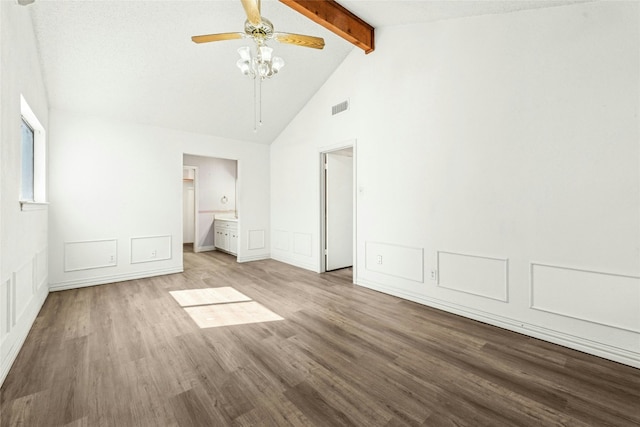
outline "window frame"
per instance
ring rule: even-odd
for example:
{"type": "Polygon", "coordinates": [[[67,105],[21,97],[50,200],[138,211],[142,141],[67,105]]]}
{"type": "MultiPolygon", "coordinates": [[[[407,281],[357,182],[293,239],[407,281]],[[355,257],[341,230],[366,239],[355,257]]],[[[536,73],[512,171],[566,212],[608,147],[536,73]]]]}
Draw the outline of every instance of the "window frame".
{"type": "Polygon", "coordinates": [[[21,115],[21,171],[20,178],[21,176],[20,203],[28,202],[35,203],[35,191],[34,193],[35,185],[35,131],[27,119],[21,115]],[[22,123],[30,130],[31,137],[30,146],[30,168],[29,172],[30,178],[29,194],[25,197],[25,173],[24,169],[25,163],[25,152],[26,154],[25,145],[24,134],[22,130],[22,123]]]}
{"type": "Polygon", "coordinates": [[[47,171],[46,138],[46,133],[44,128],[31,108],[25,99],[23,95],[20,96],[21,119],[33,132],[33,167],[32,171],[33,185],[33,200],[22,200],[22,193],[23,182],[22,177],[22,156],[24,152],[22,144],[22,129],[20,129],[20,150],[21,156],[20,169],[20,179],[19,200],[20,206],[22,211],[37,210],[46,209],[48,205],[47,196],[47,181],[46,177],[47,171]]]}

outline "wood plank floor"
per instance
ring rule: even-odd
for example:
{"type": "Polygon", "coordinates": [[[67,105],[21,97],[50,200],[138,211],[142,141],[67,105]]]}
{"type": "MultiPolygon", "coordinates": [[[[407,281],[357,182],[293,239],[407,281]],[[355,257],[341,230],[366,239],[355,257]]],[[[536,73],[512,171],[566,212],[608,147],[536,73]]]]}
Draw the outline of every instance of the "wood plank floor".
{"type": "Polygon", "coordinates": [[[270,260],[239,264],[229,255],[213,252],[199,254],[185,253],[185,273],[54,293],[50,294],[0,392],[1,426],[362,426],[640,426],[640,370],[476,322],[350,284],[350,270],[320,275],[270,260]],[[285,320],[201,329],[171,295],[170,291],[230,286],[285,320]]]}

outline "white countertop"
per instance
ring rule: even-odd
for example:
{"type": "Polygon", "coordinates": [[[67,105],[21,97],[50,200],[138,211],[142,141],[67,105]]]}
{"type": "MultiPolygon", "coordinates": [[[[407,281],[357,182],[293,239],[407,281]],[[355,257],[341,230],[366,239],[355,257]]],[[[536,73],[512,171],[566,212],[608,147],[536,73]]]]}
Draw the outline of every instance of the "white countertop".
{"type": "Polygon", "coordinates": [[[216,217],[215,216],[214,221],[224,221],[237,222],[238,220],[238,218],[232,217],[216,217]]]}

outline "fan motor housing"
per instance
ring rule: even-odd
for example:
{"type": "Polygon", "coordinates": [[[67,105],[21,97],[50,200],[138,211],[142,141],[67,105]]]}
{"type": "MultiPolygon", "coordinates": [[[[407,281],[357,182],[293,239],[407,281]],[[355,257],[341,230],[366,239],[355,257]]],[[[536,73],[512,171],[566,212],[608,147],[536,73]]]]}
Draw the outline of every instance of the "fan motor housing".
{"type": "Polygon", "coordinates": [[[255,38],[263,39],[267,39],[272,37],[273,33],[273,25],[268,19],[261,17],[261,21],[258,25],[254,25],[247,20],[245,22],[244,29],[245,33],[255,38]]]}

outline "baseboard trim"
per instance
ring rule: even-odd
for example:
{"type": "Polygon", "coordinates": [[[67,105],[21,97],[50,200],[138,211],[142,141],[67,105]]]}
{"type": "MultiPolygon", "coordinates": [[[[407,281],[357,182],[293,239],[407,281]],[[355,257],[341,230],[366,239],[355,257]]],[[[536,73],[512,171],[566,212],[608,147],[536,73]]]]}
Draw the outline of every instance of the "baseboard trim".
{"type": "Polygon", "coordinates": [[[202,252],[211,251],[215,250],[215,246],[200,246],[202,247],[194,248],[194,252],[198,253],[202,252]]]}
{"type": "Polygon", "coordinates": [[[271,255],[271,259],[291,265],[318,273],[320,272],[318,266],[312,263],[306,263],[292,258],[284,257],[276,255],[271,255]]]}
{"type": "Polygon", "coordinates": [[[531,324],[514,319],[463,306],[433,298],[425,297],[360,278],[356,278],[355,283],[360,286],[401,298],[458,315],[522,334],[613,361],[640,369],[640,354],[634,352],[565,333],[531,324]]]}
{"type": "Polygon", "coordinates": [[[37,293],[33,297],[27,309],[23,313],[21,317],[16,323],[17,327],[5,338],[3,344],[10,339],[13,341],[9,350],[2,362],[0,368],[0,387],[1,387],[18,355],[35,321],[35,320],[45,301],[49,292],[46,286],[40,286],[37,293]]]}
{"type": "Polygon", "coordinates": [[[247,262],[271,259],[271,257],[268,253],[264,255],[255,255],[238,257],[237,260],[238,263],[242,263],[247,262]]]}
{"type": "Polygon", "coordinates": [[[116,275],[95,277],[49,284],[49,290],[52,292],[67,290],[100,285],[137,279],[146,278],[170,274],[181,273],[183,272],[183,266],[170,268],[154,270],[150,270],[139,272],[116,275]]]}

